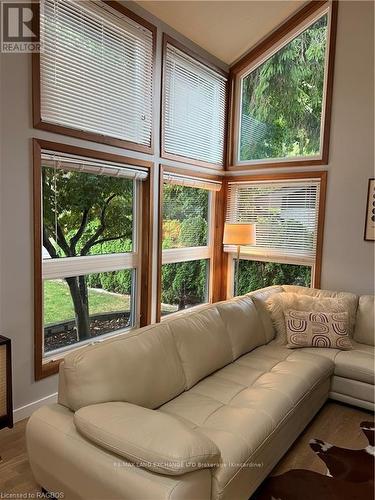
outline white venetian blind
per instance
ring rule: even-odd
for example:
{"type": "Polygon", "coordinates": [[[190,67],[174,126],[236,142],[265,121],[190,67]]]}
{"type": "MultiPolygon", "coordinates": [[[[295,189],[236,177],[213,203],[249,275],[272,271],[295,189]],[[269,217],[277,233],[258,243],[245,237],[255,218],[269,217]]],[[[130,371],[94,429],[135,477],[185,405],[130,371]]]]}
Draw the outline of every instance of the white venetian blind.
{"type": "Polygon", "coordinates": [[[80,130],[96,133],[144,145],[150,145],[152,122],[152,62],[153,40],[151,31],[108,7],[101,7],[92,1],[50,0],[43,0],[41,12],[41,40],[44,48],[40,55],[41,79],[41,116],[43,121],[80,130]]]}
{"type": "Polygon", "coordinates": [[[246,247],[242,247],[242,251],[255,257],[282,259],[297,263],[313,264],[316,256],[317,233],[320,189],[320,180],[313,179],[300,181],[250,182],[230,182],[229,186],[226,222],[256,223],[256,245],[246,247]]]}
{"type": "Polygon", "coordinates": [[[207,67],[170,44],[166,45],[164,80],[163,84],[164,94],[164,152],[215,164],[223,164],[225,121],[226,93],[226,77],[207,67]]]}

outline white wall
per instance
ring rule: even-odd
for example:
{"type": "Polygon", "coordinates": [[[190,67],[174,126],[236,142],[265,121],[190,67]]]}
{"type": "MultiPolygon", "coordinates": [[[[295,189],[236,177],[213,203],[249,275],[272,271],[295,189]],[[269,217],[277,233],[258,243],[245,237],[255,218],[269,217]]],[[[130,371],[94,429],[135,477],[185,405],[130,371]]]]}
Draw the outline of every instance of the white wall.
{"type": "MultiPolygon", "coordinates": [[[[323,262],[322,287],[336,289],[349,290],[359,293],[370,293],[373,288],[373,243],[363,241],[367,181],[373,174],[374,163],[373,148],[373,110],[374,106],[373,89],[373,2],[340,2],[339,11],[330,159],[323,262]]],[[[55,393],[57,389],[57,376],[52,377],[34,383],[33,366],[33,266],[32,215],[32,169],[31,138],[36,137],[118,153],[118,149],[98,145],[32,129],[31,108],[31,61],[28,55],[7,55],[1,54],[1,128],[2,132],[0,190],[0,331],[13,341],[14,407],[18,408],[55,393]]],[[[156,23],[152,16],[144,15],[172,35],[186,43],[183,38],[161,23],[156,23]]],[[[161,49],[161,34],[159,29],[158,42],[158,55],[161,49]]],[[[18,412],[18,416],[26,416],[26,409],[18,412]]],[[[131,156],[143,156],[132,152],[123,152],[131,156]]],[[[155,132],[159,120],[155,115],[155,132]]],[[[158,158],[156,154],[153,158],[157,166],[158,158]]],[[[141,9],[135,5],[134,9],[140,13],[141,9]]],[[[158,96],[159,83],[155,91],[158,96]]]]}
{"type": "Polygon", "coordinates": [[[374,3],[369,1],[340,1],[339,5],[337,43],[333,98],[333,106],[326,214],[326,221],[323,252],[322,288],[347,290],[356,293],[374,293],[374,243],[363,240],[365,217],[368,179],[374,176],[374,3]]]}

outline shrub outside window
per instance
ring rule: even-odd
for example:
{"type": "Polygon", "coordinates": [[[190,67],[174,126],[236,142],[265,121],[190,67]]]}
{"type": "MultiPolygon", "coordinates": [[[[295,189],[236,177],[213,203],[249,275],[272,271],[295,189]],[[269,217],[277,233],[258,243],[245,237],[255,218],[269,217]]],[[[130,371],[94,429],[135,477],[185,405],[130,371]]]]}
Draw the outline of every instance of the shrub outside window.
{"type": "Polygon", "coordinates": [[[329,2],[321,6],[317,5],[315,11],[274,45],[261,54],[257,53],[248,65],[237,71],[234,67],[235,83],[235,110],[233,143],[233,165],[272,164],[294,161],[321,163],[328,160],[328,150],[329,116],[327,95],[332,86],[332,68],[329,68],[329,58],[333,57],[332,36],[332,12],[338,8],[329,2]]]}
{"type": "Polygon", "coordinates": [[[161,301],[160,308],[162,317],[209,301],[211,292],[210,287],[212,248],[212,210],[215,191],[221,188],[220,183],[209,182],[176,175],[164,174],[163,190],[162,233],[161,301]]]}

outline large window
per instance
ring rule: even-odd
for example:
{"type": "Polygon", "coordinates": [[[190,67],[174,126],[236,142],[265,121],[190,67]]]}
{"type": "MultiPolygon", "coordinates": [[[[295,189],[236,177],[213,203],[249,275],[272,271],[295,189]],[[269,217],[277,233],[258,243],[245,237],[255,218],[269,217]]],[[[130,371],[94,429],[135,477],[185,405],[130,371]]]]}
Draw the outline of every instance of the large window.
{"type": "Polygon", "coordinates": [[[140,260],[139,229],[141,184],[148,176],[146,168],[138,167],[48,151],[44,151],[41,156],[39,173],[41,209],[40,214],[40,242],[36,240],[36,250],[40,249],[42,262],[41,275],[41,332],[35,332],[43,338],[41,344],[42,354],[46,360],[71,347],[96,340],[101,337],[125,330],[139,324],[138,296],[140,273],[140,260]]]}
{"type": "Polygon", "coordinates": [[[226,93],[226,75],[218,70],[207,66],[178,48],[174,43],[167,41],[164,48],[163,107],[163,156],[181,160],[185,158],[207,164],[223,165],[225,127],[226,93]]]}
{"type": "MultiPolygon", "coordinates": [[[[282,175],[257,178],[250,180],[229,179],[228,188],[227,221],[231,223],[256,223],[256,243],[253,245],[241,247],[241,258],[237,277],[235,268],[231,266],[229,292],[239,294],[275,284],[297,284],[305,286],[318,286],[322,243],[322,231],[326,176],[325,172],[316,172],[310,175],[291,174],[289,179],[282,175]],[[238,281],[238,289],[234,286],[238,281]]],[[[235,249],[226,245],[225,250],[235,256],[235,249]]]]}
{"type": "Polygon", "coordinates": [[[40,115],[35,124],[43,128],[47,126],[53,130],[95,140],[99,142],[112,142],[104,137],[113,138],[112,144],[120,145],[133,143],[147,149],[151,147],[152,112],[153,29],[123,14],[124,7],[111,8],[103,2],[86,1],[82,2],[67,0],[41,0],[41,41],[44,49],[38,57],[40,61],[40,79],[40,109],[34,109],[40,115]]]}
{"type": "Polygon", "coordinates": [[[325,113],[329,114],[327,98],[327,93],[332,82],[332,74],[328,75],[328,62],[330,55],[330,33],[332,12],[329,1],[322,6],[317,3],[313,13],[308,5],[310,15],[302,22],[269,49],[259,55],[259,50],[245,67],[238,72],[234,69],[236,77],[236,118],[234,140],[234,165],[294,161],[327,161],[328,151],[323,151],[323,146],[328,147],[324,140],[325,135],[329,132],[325,113]]]}
{"type": "Polygon", "coordinates": [[[207,303],[210,299],[210,285],[212,250],[213,206],[215,193],[222,185],[218,182],[210,182],[178,175],[165,173],[163,181],[162,206],[162,255],[161,280],[161,317],[200,304],[207,303]]]}

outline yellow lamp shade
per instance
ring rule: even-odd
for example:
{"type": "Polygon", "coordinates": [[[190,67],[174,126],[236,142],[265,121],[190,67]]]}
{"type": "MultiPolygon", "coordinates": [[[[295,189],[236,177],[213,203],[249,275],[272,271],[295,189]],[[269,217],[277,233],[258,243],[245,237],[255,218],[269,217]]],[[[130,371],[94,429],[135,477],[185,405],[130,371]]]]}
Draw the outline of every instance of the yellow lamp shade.
{"type": "Polygon", "coordinates": [[[224,229],[223,244],[226,245],[235,245],[239,246],[242,245],[251,245],[256,243],[256,233],[255,224],[235,223],[225,223],[224,229]]]}

